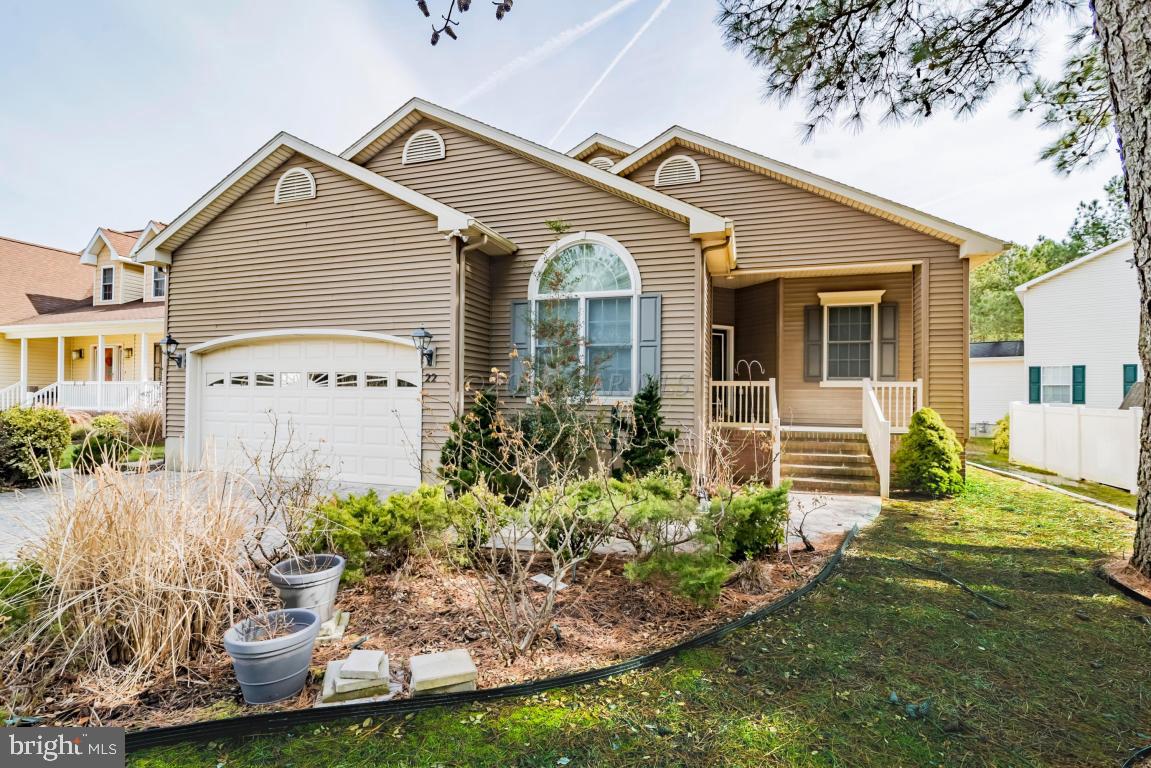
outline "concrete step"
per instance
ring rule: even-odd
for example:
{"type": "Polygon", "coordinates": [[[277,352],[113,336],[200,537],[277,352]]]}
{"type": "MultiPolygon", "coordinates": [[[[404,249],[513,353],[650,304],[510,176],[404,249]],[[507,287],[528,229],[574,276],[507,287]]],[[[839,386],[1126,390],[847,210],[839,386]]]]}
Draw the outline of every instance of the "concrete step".
{"type": "Polygon", "coordinates": [[[797,463],[790,463],[785,460],[781,466],[782,476],[795,477],[821,478],[836,479],[854,479],[877,480],[874,466],[861,464],[848,466],[816,465],[797,463]]]}
{"type": "Polygon", "coordinates": [[[848,466],[873,466],[873,460],[869,453],[853,453],[849,454],[830,452],[800,452],[785,449],[782,454],[783,463],[802,464],[816,466],[827,466],[831,467],[848,466]]]}
{"type": "Polygon", "coordinates": [[[789,439],[840,442],[867,442],[866,435],[862,432],[849,432],[790,430],[784,430],[780,433],[785,441],[789,439]]]}
{"type": "Polygon", "coordinates": [[[820,453],[848,455],[867,455],[870,451],[868,444],[864,441],[841,441],[797,439],[789,439],[785,434],[781,441],[782,450],[786,453],[820,453]]]}
{"type": "Polygon", "coordinates": [[[879,482],[870,482],[857,479],[841,479],[817,477],[784,477],[792,482],[791,489],[797,492],[854,495],[864,495],[879,496],[879,482]]]}

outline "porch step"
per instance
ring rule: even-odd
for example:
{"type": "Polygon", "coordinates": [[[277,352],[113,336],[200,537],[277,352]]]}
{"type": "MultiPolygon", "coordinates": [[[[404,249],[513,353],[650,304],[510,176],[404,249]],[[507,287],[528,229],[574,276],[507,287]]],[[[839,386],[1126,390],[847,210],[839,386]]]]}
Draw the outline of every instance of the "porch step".
{"type": "Polygon", "coordinates": [[[793,490],[809,493],[879,495],[878,476],[866,437],[863,433],[826,431],[796,431],[784,431],[782,436],[781,476],[791,481],[793,490]]]}
{"type": "Polygon", "coordinates": [[[792,490],[799,492],[851,495],[865,495],[878,496],[880,491],[878,482],[861,480],[824,477],[787,477],[791,482],[792,490]]]}
{"type": "Polygon", "coordinates": [[[781,439],[781,448],[785,454],[833,454],[843,456],[870,456],[870,449],[867,441],[842,441],[826,439],[822,440],[797,439],[789,438],[785,432],[781,439]]]}
{"type": "Polygon", "coordinates": [[[803,452],[790,450],[786,446],[783,451],[783,460],[785,464],[831,467],[854,467],[858,466],[873,467],[873,462],[868,452],[853,453],[813,452],[803,452]]]}
{"type": "Polygon", "coordinates": [[[870,463],[861,463],[849,465],[815,464],[803,464],[791,463],[785,460],[781,465],[781,471],[784,476],[795,477],[847,479],[856,478],[871,481],[876,480],[876,472],[874,466],[870,463]]]}

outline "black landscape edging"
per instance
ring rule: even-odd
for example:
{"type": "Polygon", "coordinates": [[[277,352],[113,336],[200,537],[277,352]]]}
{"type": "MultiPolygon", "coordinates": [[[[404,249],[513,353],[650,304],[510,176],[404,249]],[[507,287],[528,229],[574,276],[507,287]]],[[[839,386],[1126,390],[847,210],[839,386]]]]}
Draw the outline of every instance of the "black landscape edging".
{"type": "Polygon", "coordinates": [[[668,648],[602,668],[558,676],[542,680],[474,691],[388,701],[266,713],[130,732],[126,736],[127,752],[191,741],[199,742],[264,734],[308,724],[356,718],[402,715],[439,707],[456,706],[505,698],[533,695],[550,690],[595,682],[630,671],[651,667],[667,661],[682,652],[712,644],[740,629],[774,614],[796,602],[830,577],[858,532],[858,524],[849,532],[823,568],[805,585],[760,609],[668,648]]]}
{"type": "Polygon", "coordinates": [[[1115,578],[1101,567],[1097,569],[1097,575],[1111,586],[1130,598],[1144,605],[1151,607],[1151,599],[1115,578]]]}

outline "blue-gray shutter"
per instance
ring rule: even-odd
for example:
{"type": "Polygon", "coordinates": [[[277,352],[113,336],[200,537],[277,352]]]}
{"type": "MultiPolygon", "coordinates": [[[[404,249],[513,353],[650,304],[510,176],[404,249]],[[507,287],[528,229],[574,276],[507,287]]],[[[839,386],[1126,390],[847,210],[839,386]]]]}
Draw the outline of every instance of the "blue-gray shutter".
{"type": "Polygon", "coordinates": [[[637,340],[638,362],[638,386],[643,387],[649,377],[659,381],[661,372],[661,322],[662,300],[661,294],[644,294],[639,297],[637,340]]]}
{"type": "Polygon", "coordinates": [[[822,379],[823,365],[823,331],[822,327],[823,313],[823,306],[815,305],[804,306],[804,359],[803,376],[805,381],[818,381],[822,379]]]}
{"type": "Polygon", "coordinates": [[[518,395],[523,375],[523,363],[530,353],[530,334],[531,314],[529,301],[512,301],[511,306],[511,341],[517,355],[511,359],[508,384],[509,393],[518,395]]]}
{"type": "Polygon", "coordinates": [[[898,357],[899,337],[898,304],[894,303],[881,303],[878,308],[878,314],[879,330],[878,334],[879,346],[878,369],[878,379],[892,381],[898,379],[898,357]]]}

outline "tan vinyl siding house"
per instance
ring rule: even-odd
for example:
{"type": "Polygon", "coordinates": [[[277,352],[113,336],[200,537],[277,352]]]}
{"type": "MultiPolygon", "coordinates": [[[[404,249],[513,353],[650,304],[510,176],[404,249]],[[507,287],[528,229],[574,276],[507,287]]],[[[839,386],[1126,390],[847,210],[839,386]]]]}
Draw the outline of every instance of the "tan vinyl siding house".
{"type": "MultiPolygon", "coordinates": [[[[648,374],[660,379],[666,420],[690,443],[712,427],[767,434],[778,448],[782,429],[863,433],[881,423],[897,435],[916,408],[931,404],[960,434],[966,430],[966,295],[969,264],[999,252],[1001,241],[699,136],[687,142],[676,129],[639,149],[597,133],[564,155],[426,102],[412,100],[339,156],[281,133],[152,239],[134,247],[138,263],[168,269],[167,328],[181,350],[181,367],[169,365],[166,398],[169,457],[194,467],[202,438],[233,406],[251,416],[253,404],[327,424],[300,404],[311,392],[283,389],[269,372],[258,390],[259,364],[204,370],[208,360],[252,360],[292,339],[330,339],[333,349],[349,338],[390,346],[420,372],[418,475],[404,475],[368,460],[397,439],[374,427],[351,432],[360,443],[342,446],[366,483],[409,485],[431,476],[451,417],[498,370],[516,375],[511,350],[531,356],[530,312],[557,297],[539,289],[539,275],[558,252],[583,253],[589,282],[560,298],[577,305],[590,356],[591,314],[615,336],[613,385],[600,389],[603,404],[627,403],[648,374]],[[677,165],[677,184],[656,185],[658,165],[676,152],[690,159],[677,165]],[[290,172],[303,193],[291,202],[276,202],[277,183],[290,172]],[[410,334],[421,325],[432,334],[434,349],[422,363],[410,334]]],[[[363,371],[316,406],[380,417],[363,371]]],[[[525,390],[505,394],[513,403],[524,402],[525,390]]],[[[338,428],[323,439],[342,442],[338,428]]]]}

